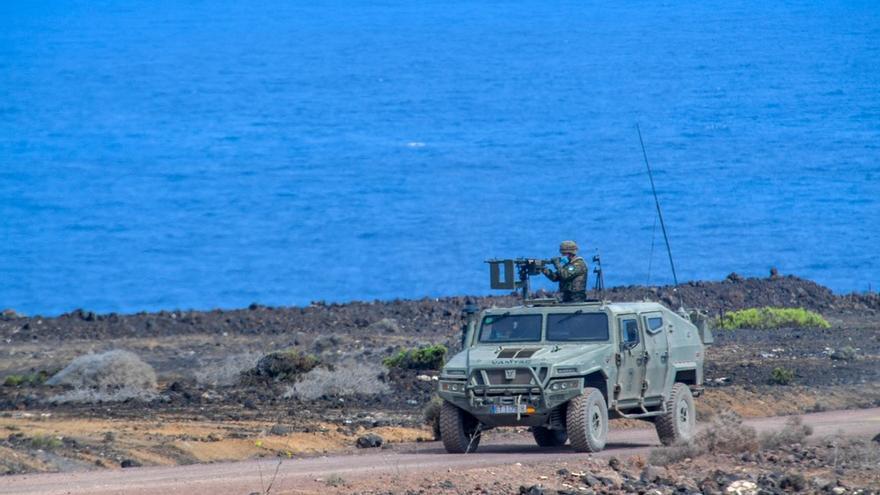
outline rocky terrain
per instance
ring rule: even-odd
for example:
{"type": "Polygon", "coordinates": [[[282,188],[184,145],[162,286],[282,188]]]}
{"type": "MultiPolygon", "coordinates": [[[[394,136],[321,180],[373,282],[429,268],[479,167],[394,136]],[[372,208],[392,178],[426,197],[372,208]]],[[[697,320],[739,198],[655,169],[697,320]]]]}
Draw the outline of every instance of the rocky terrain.
{"type": "MultiPolygon", "coordinates": [[[[56,317],[24,316],[7,309],[0,318],[0,429],[0,472],[58,471],[129,465],[172,464],[356,450],[357,439],[369,433],[379,434],[386,443],[432,440],[422,412],[431,400],[434,385],[431,372],[383,368],[382,359],[411,346],[439,343],[457,351],[461,309],[469,300],[481,307],[517,304],[514,296],[358,302],[335,304],[315,302],[306,307],[267,307],[254,303],[247,309],[99,315],[83,309],[56,317]],[[68,385],[44,382],[79,356],[126,349],[156,371],[155,388],[121,397],[79,396],[68,385]],[[323,380],[295,385],[282,380],[247,379],[262,356],[283,349],[320,358],[323,380]],[[340,393],[321,393],[322,387],[339,387],[340,393]]],[[[603,294],[610,300],[658,300],[677,307],[679,301],[717,317],[731,310],[760,306],[801,307],[821,313],[832,325],[827,329],[802,328],[716,331],[716,344],[707,351],[706,392],[697,402],[701,420],[709,420],[726,408],[747,417],[880,405],[880,296],[872,294],[837,295],[813,282],[789,276],[747,280],[733,274],[721,282],[691,282],[675,287],[615,287],[603,294]],[[775,369],[784,369],[789,379],[780,384],[775,369]]],[[[747,461],[730,458],[730,466],[749,466],[747,461]]],[[[572,486],[577,476],[559,476],[572,486]]],[[[622,420],[617,428],[633,426],[622,420]]]]}
{"type": "Polygon", "coordinates": [[[575,462],[561,461],[546,463],[514,463],[503,468],[474,468],[450,473],[383,479],[379,482],[328,477],[322,480],[329,486],[320,490],[330,493],[355,493],[365,495],[397,495],[498,494],[545,495],[636,494],[665,495],[674,493],[711,495],[732,494],[742,495],[803,493],[852,494],[880,494],[880,445],[837,438],[822,438],[805,445],[798,443],[787,446],[762,450],[758,453],[710,454],[666,466],[654,466],[644,456],[616,457],[575,462]]]}

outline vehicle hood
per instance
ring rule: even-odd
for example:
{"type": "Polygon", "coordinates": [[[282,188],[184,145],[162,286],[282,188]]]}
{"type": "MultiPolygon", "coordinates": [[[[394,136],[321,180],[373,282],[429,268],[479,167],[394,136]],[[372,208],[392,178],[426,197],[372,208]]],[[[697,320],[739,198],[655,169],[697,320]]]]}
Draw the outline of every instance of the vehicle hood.
{"type": "Polygon", "coordinates": [[[597,344],[515,344],[501,346],[478,345],[457,354],[447,362],[445,368],[458,369],[485,367],[531,366],[573,366],[588,367],[594,364],[601,365],[609,361],[614,356],[611,343],[599,343],[597,344]]]}

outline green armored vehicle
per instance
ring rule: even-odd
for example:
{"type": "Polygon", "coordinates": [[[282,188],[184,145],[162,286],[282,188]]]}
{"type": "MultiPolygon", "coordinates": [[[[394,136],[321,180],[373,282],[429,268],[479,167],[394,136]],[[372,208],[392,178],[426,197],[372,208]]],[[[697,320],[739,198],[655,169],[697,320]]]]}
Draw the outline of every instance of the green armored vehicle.
{"type": "MultiPolygon", "coordinates": [[[[605,448],[609,418],[632,418],[652,421],[663,444],[690,440],[696,431],[693,397],[701,393],[703,380],[704,345],[713,339],[704,319],[671,310],[656,302],[613,303],[605,301],[561,304],[552,300],[526,300],[522,306],[468,312],[463,338],[464,350],[450,359],[442,369],[438,387],[441,399],[440,432],[445,449],[451,453],[464,453],[476,450],[482,430],[502,426],[529,426],[539,447],[563,446],[568,439],[576,452],[596,452],[605,448]]],[[[492,267],[493,287],[499,286],[498,269],[492,267]]],[[[527,280],[523,289],[528,294],[527,280]]]]}

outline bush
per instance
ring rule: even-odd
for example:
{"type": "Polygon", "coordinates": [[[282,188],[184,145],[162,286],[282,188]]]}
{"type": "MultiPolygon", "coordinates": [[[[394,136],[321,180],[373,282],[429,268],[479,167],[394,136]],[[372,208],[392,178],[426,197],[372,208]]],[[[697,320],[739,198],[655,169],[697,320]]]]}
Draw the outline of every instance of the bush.
{"type": "Polygon", "coordinates": [[[395,319],[389,318],[383,318],[369,325],[367,329],[371,330],[384,333],[399,333],[401,330],[399,323],[395,319]]]}
{"type": "Polygon", "coordinates": [[[156,398],[157,394],[152,390],[128,388],[123,388],[115,390],[109,391],[104,391],[92,389],[75,389],[50,397],[49,401],[56,404],[73,403],[93,404],[111,402],[122,402],[130,400],[150,401],[156,398]]]}
{"type": "Polygon", "coordinates": [[[295,349],[288,349],[290,350],[278,351],[267,354],[258,360],[256,366],[251,370],[247,374],[255,378],[274,381],[295,381],[302,375],[310,371],[320,364],[320,359],[313,355],[303,353],[295,349]]]}
{"type": "Polygon", "coordinates": [[[332,487],[337,487],[344,486],[346,482],[340,475],[334,473],[329,475],[325,481],[325,484],[332,487]]]}
{"type": "Polygon", "coordinates": [[[20,375],[16,374],[7,376],[3,381],[3,385],[9,387],[32,386],[39,386],[46,382],[50,374],[42,369],[40,372],[20,375]]]}
{"type": "Polygon", "coordinates": [[[742,328],[763,329],[773,329],[793,327],[829,328],[830,324],[820,314],[801,308],[782,308],[765,307],[761,308],[752,308],[729,312],[723,315],[716,324],[718,328],[730,330],[742,328]]]}
{"type": "Polygon", "coordinates": [[[770,383],[777,385],[788,385],[792,383],[794,379],[795,375],[793,371],[785,368],[777,367],[772,370],[770,378],[770,383]]]}
{"type": "Polygon", "coordinates": [[[412,369],[419,370],[439,370],[444,363],[447,349],[443,344],[437,344],[410,349],[401,351],[397,354],[383,360],[383,364],[390,368],[412,369]]]}
{"type": "Polygon", "coordinates": [[[194,373],[195,379],[199,384],[208,385],[216,387],[221,386],[231,386],[236,384],[240,379],[243,373],[254,368],[260,357],[257,353],[244,353],[227,356],[223,361],[200,365],[199,370],[194,373]]]}
{"type": "Polygon", "coordinates": [[[54,450],[62,446],[63,442],[58,438],[54,436],[42,435],[38,435],[29,439],[29,446],[33,449],[37,450],[50,451],[54,450]]]}
{"type": "Polygon", "coordinates": [[[856,360],[858,356],[858,350],[850,346],[846,346],[832,351],[828,356],[833,360],[849,361],[856,360]]]}
{"type": "Polygon", "coordinates": [[[343,362],[332,369],[322,368],[317,368],[304,375],[299,382],[291,386],[284,395],[285,398],[297,398],[303,400],[313,400],[326,396],[340,397],[345,396],[370,396],[388,393],[391,389],[384,381],[385,370],[375,364],[360,364],[353,362],[343,362]]]}
{"type": "Polygon", "coordinates": [[[440,413],[442,406],[442,399],[435,397],[425,406],[423,413],[424,423],[431,426],[433,435],[435,440],[439,440],[441,438],[440,429],[440,413]]]}
{"type": "Polygon", "coordinates": [[[707,453],[723,453],[736,454],[746,452],[755,452],[758,448],[757,434],[754,428],[742,424],[741,418],[735,413],[731,411],[721,411],[705,429],[698,432],[693,442],[655,449],[650,453],[649,462],[656,465],[666,465],[678,462],[687,458],[694,458],[707,453]]]}
{"type": "Polygon", "coordinates": [[[143,361],[136,355],[128,351],[120,350],[113,350],[102,353],[85,355],[76,358],[66,367],[46,381],[46,385],[58,385],[67,386],[77,390],[84,390],[106,392],[113,392],[125,389],[136,391],[152,390],[156,388],[156,374],[152,367],[143,361]]]}
{"type": "Polygon", "coordinates": [[[880,450],[877,443],[866,438],[859,438],[845,437],[840,434],[822,439],[822,444],[826,448],[820,457],[826,466],[836,466],[844,465],[849,469],[870,469],[875,470],[880,461],[880,450]]]}
{"type": "Polygon", "coordinates": [[[765,449],[776,449],[798,443],[803,443],[806,438],[813,433],[812,426],[804,425],[800,416],[793,416],[788,419],[784,427],[778,431],[774,432],[768,432],[761,435],[760,442],[761,447],[765,449]]]}

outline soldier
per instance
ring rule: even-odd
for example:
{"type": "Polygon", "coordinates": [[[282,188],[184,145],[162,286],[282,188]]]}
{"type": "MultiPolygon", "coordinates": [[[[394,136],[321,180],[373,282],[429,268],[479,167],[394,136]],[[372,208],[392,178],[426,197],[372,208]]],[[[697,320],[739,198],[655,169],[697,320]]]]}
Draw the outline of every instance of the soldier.
{"type": "Polygon", "coordinates": [[[559,282],[559,290],[562,295],[562,302],[582,302],[586,300],[587,265],[583,258],[577,256],[578,247],[574,241],[563,241],[560,245],[560,253],[562,257],[553,258],[553,263],[556,269],[555,273],[546,267],[542,271],[550,280],[559,282]]]}

